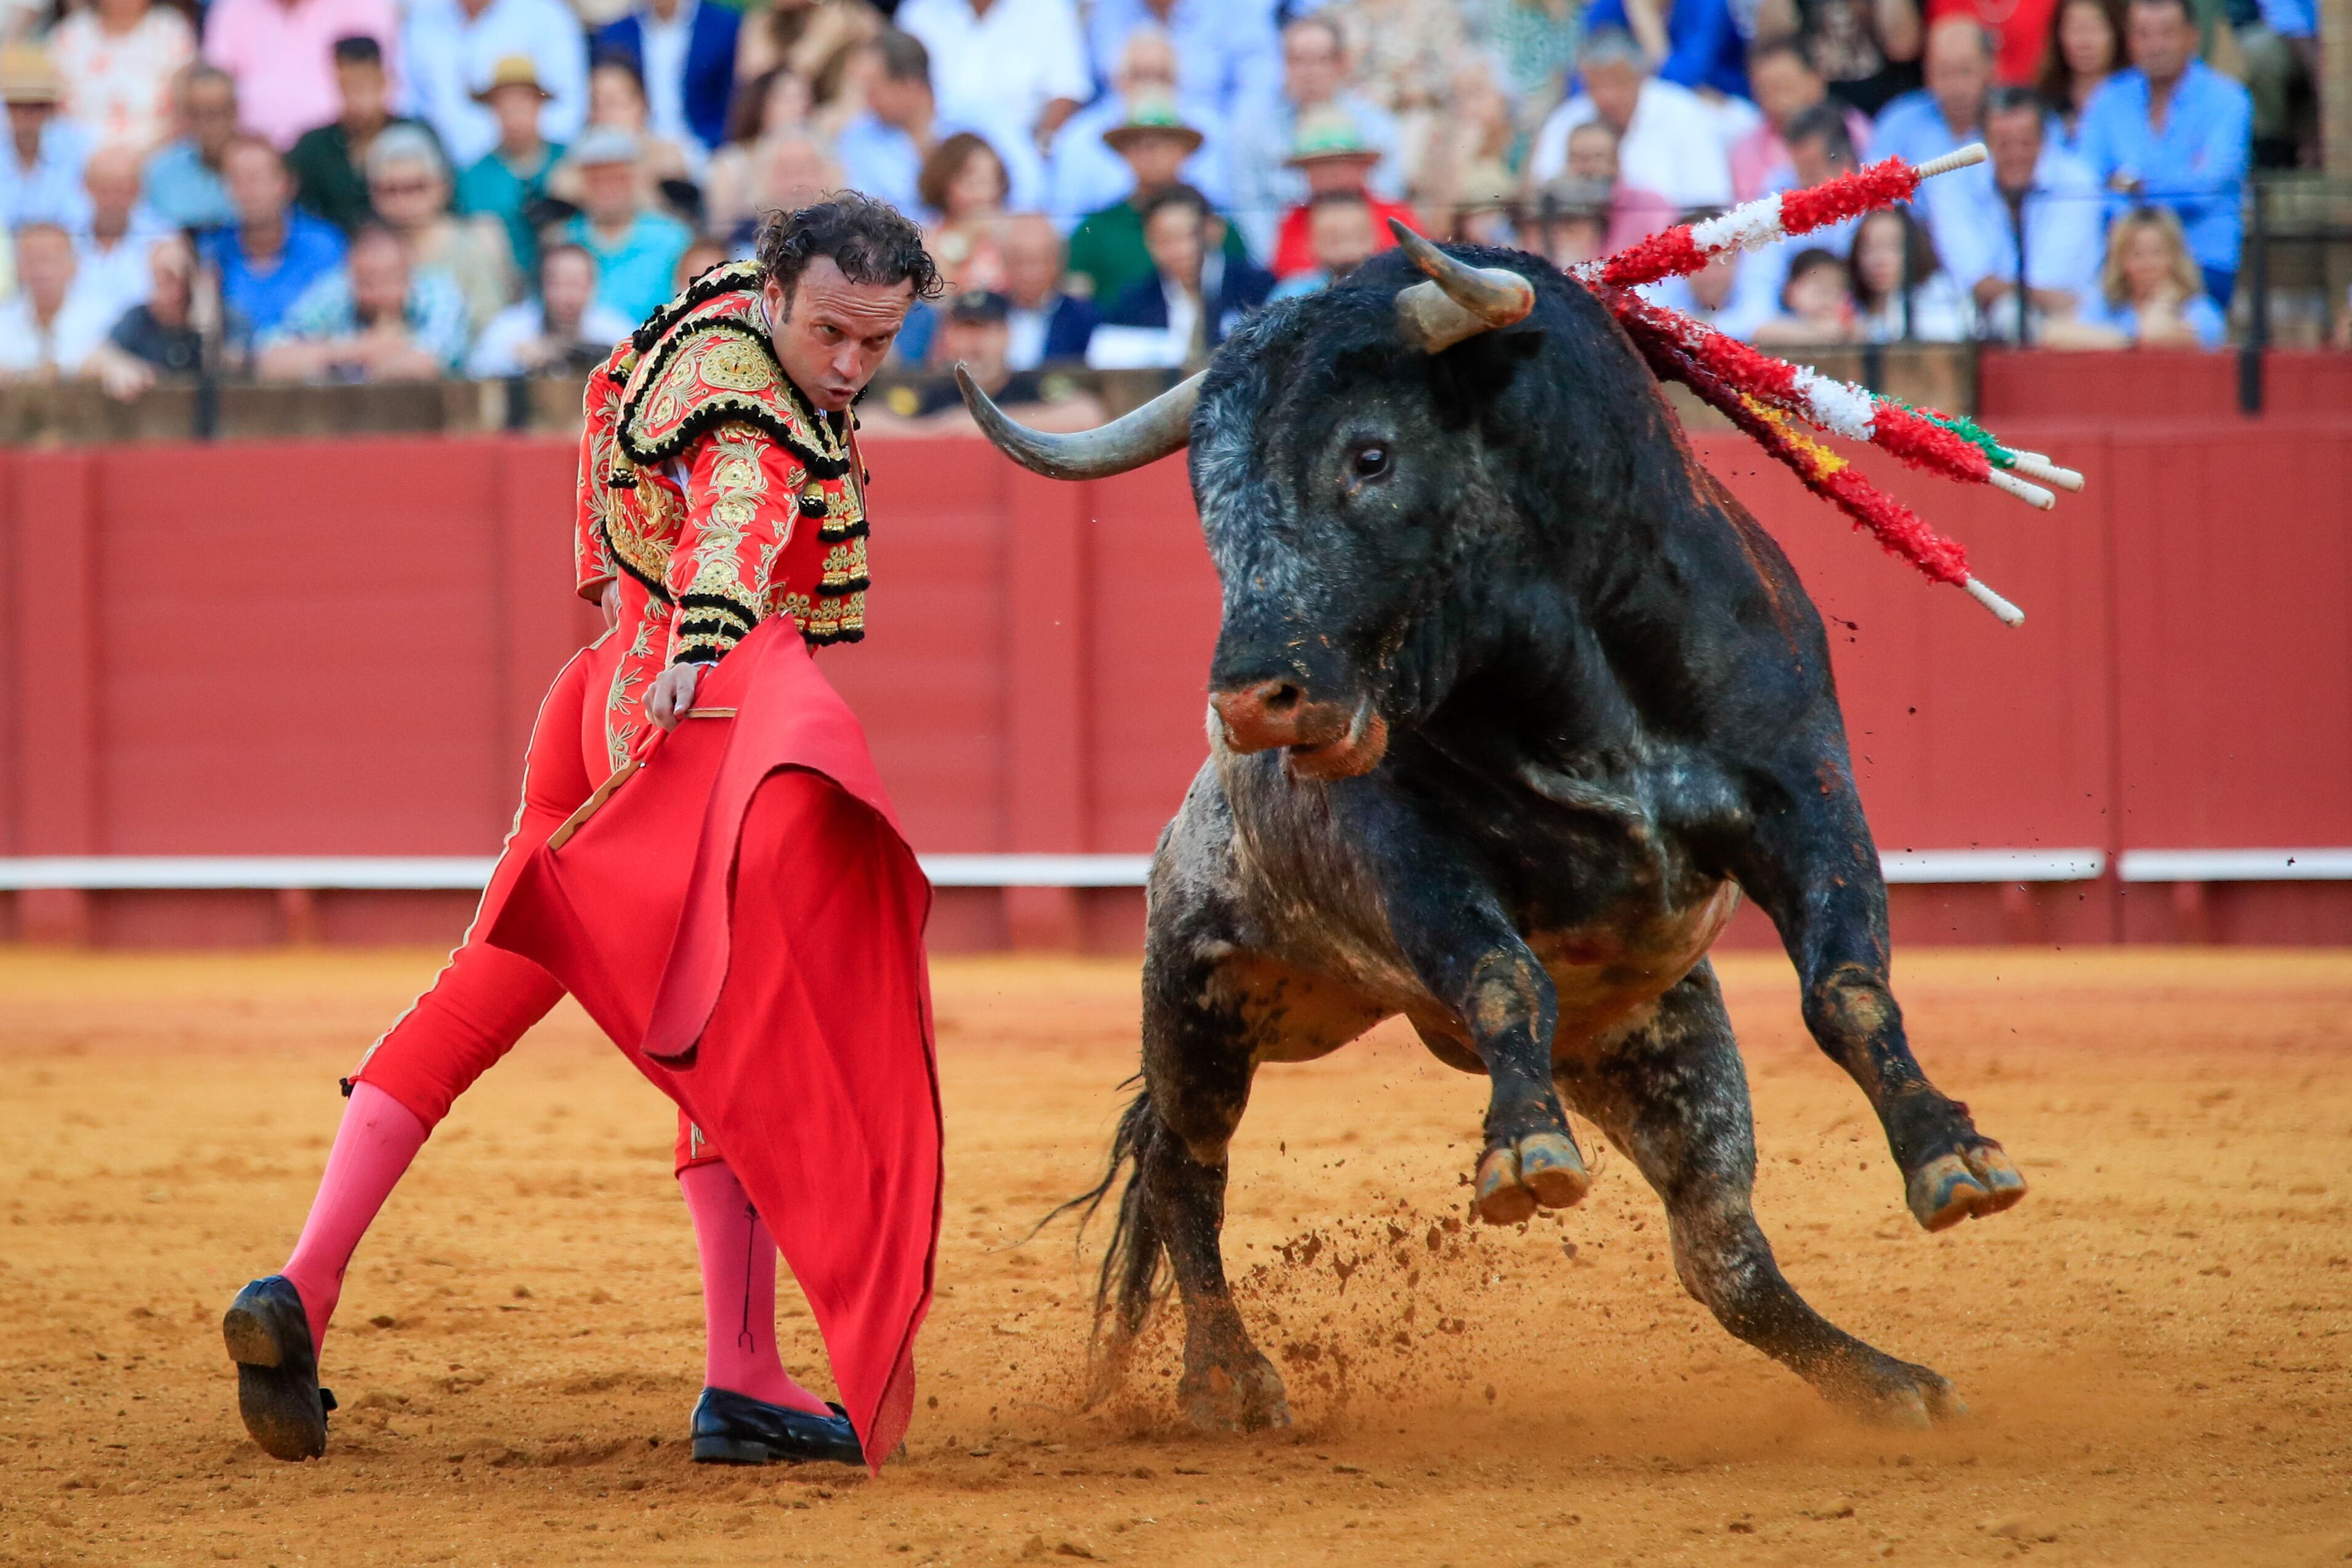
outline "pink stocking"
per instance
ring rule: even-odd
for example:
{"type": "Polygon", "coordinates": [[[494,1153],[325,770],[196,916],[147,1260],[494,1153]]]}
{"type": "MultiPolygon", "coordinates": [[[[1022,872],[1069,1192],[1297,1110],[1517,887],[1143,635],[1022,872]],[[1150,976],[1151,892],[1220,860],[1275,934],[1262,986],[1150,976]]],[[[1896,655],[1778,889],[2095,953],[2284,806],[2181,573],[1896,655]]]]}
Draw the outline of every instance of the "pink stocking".
{"type": "Polygon", "coordinates": [[[767,1225],[761,1220],[736,1176],[722,1161],[688,1166],[677,1176],[694,1225],[701,1265],[706,1319],[706,1385],[821,1415],[829,1412],[824,1401],[796,1383],[782,1368],[774,1333],[777,1248],[767,1225]]]}
{"type": "Polygon", "coordinates": [[[427,1136],[425,1124],[405,1105],[370,1083],[354,1084],[313,1204],[292,1256],[280,1272],[293,1283],[303,1302],[315,1351],[320,1346],[340,1295],[344,1273],[354,1249],[427,1136]]]}

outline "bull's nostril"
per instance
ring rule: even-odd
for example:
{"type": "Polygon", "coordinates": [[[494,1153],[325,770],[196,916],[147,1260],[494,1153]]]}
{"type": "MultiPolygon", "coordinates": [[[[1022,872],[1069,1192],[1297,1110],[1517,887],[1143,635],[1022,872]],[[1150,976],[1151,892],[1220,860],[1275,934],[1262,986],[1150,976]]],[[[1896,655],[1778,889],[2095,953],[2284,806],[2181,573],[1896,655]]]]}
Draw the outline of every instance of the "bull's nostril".
{"type": "Polygon", "coordinates": [[[1303,693],[1297,686],[1286,682],[1269,682],[1259,689],[1264,708],[1271,713],[1286,713],[1295,710],[1303,700],[1303,693]]]}

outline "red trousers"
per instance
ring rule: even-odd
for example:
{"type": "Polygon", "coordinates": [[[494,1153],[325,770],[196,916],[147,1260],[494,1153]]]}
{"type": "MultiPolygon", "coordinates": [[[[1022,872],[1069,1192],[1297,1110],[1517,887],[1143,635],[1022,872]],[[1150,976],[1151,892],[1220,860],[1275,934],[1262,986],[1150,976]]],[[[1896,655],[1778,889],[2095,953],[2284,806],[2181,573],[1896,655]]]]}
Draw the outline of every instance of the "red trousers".
{"type": "MultiPolygon", "coordinates": [[[[431,1130],[446,1115],[451,1104],[564,996],[563,988],[538,964],[484,940],[525,861],[582,805],[615,765],[614,734],[632,739],[643,722],[642,699],[648,678],[631,630],[648,612],[648,596],[632,582],[625,588],[622,629],[606,635],[569,660],[542,700],[528,748],[520,807],[463,942],[434,984],[365,1053],[351,1081],[370,1083],[401,1102],[431,1130]]],[[[717,1161],[719,1152],[681,1110],[678,1117],[676,1167],[717,1161]]]]}

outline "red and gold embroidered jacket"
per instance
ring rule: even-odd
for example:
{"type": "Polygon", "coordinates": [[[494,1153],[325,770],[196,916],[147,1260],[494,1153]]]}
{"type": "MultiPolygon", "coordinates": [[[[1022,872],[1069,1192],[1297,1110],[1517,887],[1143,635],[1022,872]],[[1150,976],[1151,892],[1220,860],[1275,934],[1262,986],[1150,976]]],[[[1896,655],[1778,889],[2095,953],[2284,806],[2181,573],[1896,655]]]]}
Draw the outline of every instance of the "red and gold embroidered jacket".
{"type": "Polygon", "coordinates": [[[616,574],[626,574],[671,611],[665,664],[715,660],[770,615],[791,615],[811,645],[858,640],[863,635],[867,575],[863,473],[852,433],[810,405],[780,369],[760,306],[761,268],[741,262],[708,272],[642,325],[589,380],[578,485],[577,573],[579,592],[594,600],[616,574]]]}

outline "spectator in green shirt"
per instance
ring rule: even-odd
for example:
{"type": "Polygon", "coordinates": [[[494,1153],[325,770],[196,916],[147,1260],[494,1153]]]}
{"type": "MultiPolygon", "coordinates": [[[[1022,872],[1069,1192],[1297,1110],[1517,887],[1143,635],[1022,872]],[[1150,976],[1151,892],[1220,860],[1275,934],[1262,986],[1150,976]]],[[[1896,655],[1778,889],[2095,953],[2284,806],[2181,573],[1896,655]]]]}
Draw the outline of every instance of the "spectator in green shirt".
{"type": "Polygon", "coordinates": [[[487,87],[475,96],[496,116],[499,138],[494,149],[457,176],[455,203],[459,213],[497,216],[506,228],[520,272],[535,276],[540,244],[530,216],[533,205],[547,196],[547,184],[565,150],[542,139],[540,130],[542,105],[552,97],[540,83],[533,62],[528,56],[511,56],[499,60],[487,87]]]}
{"type": "MultiPolygon", "coordinates": [[[[1131,167],[1136,184],[1127,197],[1085,217],[1072,236],[1067,253],[1070,278],[1090,284],[1092,299],[1104,305],[1118,299],[1132,286],[1157,275],[1145,242],[1143,214],[1155,195],[1178,184],[1183,162],[1204,142],[1203,132],[1187,124],[1171,103],[1139,100],[1124,121],[1104,132],[1102,140],[1131,167]]],[[[1230,262],[1248,261],[1247,248],[1234,226],[1220,222],[1223,234],[1221,249],[1230,262]]]]}
{"type": "Polygon", "coordinates": [[[301,134],[287,156],[287,165],[295,181],[297,205],[335,225],[348,236],[373,216],[364,172],[367,150],[383,132],[393,125],[415,126],[429,138],[434,132],[419,121],[395,117],[389,112],[390,90],[381,44],[373,37],[355,35],[335,40],[331,54],[342,110],[337,121],[301,134]]]}
{"type": "Polygon", "coordinates": [[[643,321],[675,291],[674,272],[694,237],[685,225],[645,207],[639,194],[640,143],[632,132],[608,126],[591,127],[573,143],[566,162],[579,171],[583,209],[561,230],[562,239],[585,248],[599,265],[596,300],[633,322],[643,321]]]}

